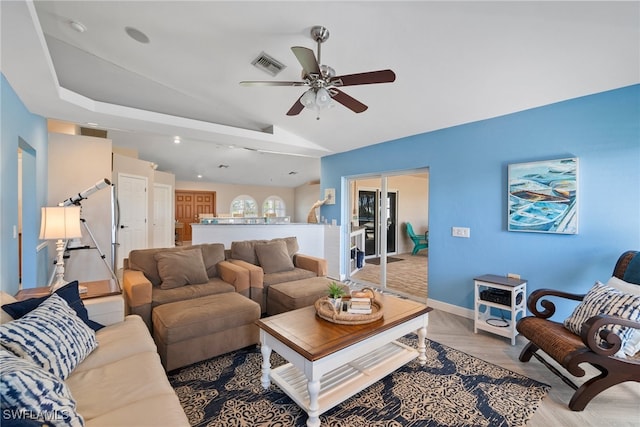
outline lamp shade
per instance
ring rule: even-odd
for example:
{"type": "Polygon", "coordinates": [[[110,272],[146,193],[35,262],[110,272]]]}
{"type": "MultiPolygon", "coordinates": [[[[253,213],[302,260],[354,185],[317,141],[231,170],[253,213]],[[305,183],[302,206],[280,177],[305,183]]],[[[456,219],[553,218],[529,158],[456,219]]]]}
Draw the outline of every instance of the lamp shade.
{"type": "Polygon", "coordinates": [[[69,239],[82,237],[80,225],[80,206],[68,206],[64,207],[41,207],[41,222],[40,239],[46,240],[57,239],[69,239]]]}

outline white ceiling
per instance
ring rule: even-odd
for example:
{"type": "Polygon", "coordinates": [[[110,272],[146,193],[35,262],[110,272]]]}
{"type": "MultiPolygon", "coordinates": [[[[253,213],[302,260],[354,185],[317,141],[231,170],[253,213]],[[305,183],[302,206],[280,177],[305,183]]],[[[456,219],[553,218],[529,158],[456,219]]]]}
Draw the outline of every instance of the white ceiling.
{"type": "Polygon", "coordinates": [[[197,181],[196,174],[203,174],[202,181],[294,187],[319,178],[319,157],[407,136],[479,120],[640,82],[640,2],[460,2],[198,1],[5,1],[1,2],[2,36],[2,72],[31,112],[50,118],[106,128],[115,145],[138,150],[140,158],[159,164],[158,170],[173,172],[178,180],[197,181]],[[397,74],[395,83],[347,87],[342,90],[370,107],[358,115],[340,105],[317,115],[309,109],[294,117],[284,115],[304,91],[304,87],[240,87],[240,80],[299,80],[301,68],[291,50],[292,46],[316,47],[308,32],[313,25],[325,25],[332,35],[322,46],[322,62],[335,68],[339,75],[390,68],[397,74]],[[252,66],[251,62],[262,50],[288,66],[275,79],[252,66]],[[143,45],[128,36],[124,27],[134,27],[148,36],[151,42],[143,45]],[[88,30],[79,34],[68,25],[71,19],[82,23],[88,30]],[[243,148],[282,152],[290,155],[261,153],[243,148]],[[173,143],[174,135],[183,138],[180,146],[173,143]]]}

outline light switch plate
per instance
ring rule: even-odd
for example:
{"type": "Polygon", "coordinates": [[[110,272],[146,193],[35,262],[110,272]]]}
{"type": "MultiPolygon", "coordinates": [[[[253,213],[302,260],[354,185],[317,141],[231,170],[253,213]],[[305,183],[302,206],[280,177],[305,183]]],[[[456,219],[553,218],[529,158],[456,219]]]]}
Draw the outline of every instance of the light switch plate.
{"type": "Polygon", "coordinates": [[[452,236],[456,237],[469,238],[470,236],[470,228],[466,227],[452,227],[452,236]]]}

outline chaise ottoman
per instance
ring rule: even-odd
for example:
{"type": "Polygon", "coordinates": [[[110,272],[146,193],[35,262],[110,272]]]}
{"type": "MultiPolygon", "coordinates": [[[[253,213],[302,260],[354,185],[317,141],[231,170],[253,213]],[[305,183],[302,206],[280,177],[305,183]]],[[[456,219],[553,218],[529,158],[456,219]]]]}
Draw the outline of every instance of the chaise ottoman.
{"type": "MultiPolygon", "coordinates": [[[[324,296],[328,296],[328,285],[335,280],[325,277],[313,277],[310,278],[270,285],[267,289],[267,315],[273,315],[309,306],[314,304],[316,300],[324,296]]],[[[348,285],[344,284],[345,291],[348,293],[348,285]]]]}
{"type": "Polygon", "coordinates": [[[235,292],[229,292],[165,304],[155,307],[152,313],[153,335],[164,369],[168,371],[248,346],[259,343],[259,330],[255,322],[260,318],[261,309],[259,304],[235,292]]]}

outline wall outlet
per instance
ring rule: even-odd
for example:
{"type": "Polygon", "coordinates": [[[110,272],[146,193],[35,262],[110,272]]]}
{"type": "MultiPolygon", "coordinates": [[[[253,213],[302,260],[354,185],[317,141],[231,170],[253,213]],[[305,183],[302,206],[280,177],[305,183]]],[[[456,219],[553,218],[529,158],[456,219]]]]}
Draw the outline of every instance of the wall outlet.
{"type": "Polygon", "coordinates": [[[456,237],[469,238],[470,236],[470,228],[466,227],[452,227],[452,236],[456,237]]]}
{"type": "Polygon", "coordinates": [[[521,276],[518,274],[512,273],[508,273],[507,276],[509,278],[516,279],[520,279],[521,276]]]}

